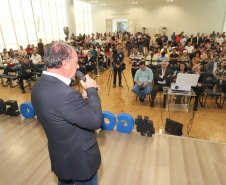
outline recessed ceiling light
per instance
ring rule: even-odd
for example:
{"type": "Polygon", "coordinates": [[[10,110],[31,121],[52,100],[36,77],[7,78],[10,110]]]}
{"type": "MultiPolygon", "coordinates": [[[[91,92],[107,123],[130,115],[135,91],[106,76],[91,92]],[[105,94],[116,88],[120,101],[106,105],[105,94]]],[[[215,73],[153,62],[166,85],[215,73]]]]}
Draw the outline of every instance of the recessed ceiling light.
{"type": "Polygon", "coordinates": [[[138,2],[135,2],[133,3],[138,4],[138,2]]]}

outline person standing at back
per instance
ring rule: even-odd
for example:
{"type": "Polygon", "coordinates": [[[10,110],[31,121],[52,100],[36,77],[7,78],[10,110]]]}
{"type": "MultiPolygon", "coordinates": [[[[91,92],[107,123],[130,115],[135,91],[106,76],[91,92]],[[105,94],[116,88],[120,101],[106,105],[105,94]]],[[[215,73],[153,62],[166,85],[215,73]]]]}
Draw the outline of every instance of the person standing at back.
{"type": "Polygon", "coordinates": [[[43,59],[44,53],[44,44],[42,43],[42,39],[39,39],[39,42],[37,46],[39,54],[40,54],[43,59]]]}
{"type": "Polygon", "coordinates": [[[52,170],[58,178],[58,185],[88,185],[98,185],[98,177],[97,172],[100,166],[101,161],[101,157],[94,130],[100,128],[102,124],[102,114],[100,98],[97,92],[98,86],[95,80],[86,75],[86,81],[80,81],[84,89],[82,94],[75,89],[69,86],[71,79],[75,76],[76,72],[79,67],[77,53],[70,45],[60,42],[55,42],[46,47],[44,59],[47,70],[42,75],[40,79],[34,84],[31,95],[31,101],[37,116],[37,119],[41,122],[48,140],[48,147],[52,170]],[[84,100],[88,96],[88,103],[84,100]]]}
{"type": "Polygon", "coordinates": [[[121,80],[122,66],[124,62],[124,52],[122,50],[122,45],[119,43],[118,42],[116,50],[113,51],[112,59],[113,67],[114,75],[113,88],[117,87],[116,86],[116,82],[117,72],[119,76],[119,87],[124,87],[121,84],[121,80]]]}

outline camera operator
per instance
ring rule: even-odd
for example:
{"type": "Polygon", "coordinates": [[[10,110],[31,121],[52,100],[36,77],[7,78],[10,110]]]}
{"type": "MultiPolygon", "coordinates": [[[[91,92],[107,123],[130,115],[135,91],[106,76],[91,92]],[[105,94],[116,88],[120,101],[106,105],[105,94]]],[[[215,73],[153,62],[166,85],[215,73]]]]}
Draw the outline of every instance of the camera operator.
{"type": "Polygon", "coordinates": [[[134,54],[130,55],[129,63],[132,64],[132,72],[131,70],[134,84],[135,85],[134,79],[136,72],[139,68],[139,63],[142,59],[143,61],[143,56],[142,54],[138,52],[138,48],[139,47],[135,46],[133,48],[133,53],[134,54]]]}
{"type": "Polygon", "coordinates": [[[122,46],[119,42],[117,45],[116,51],[115,49],[111,50],[113,51],[112,59],[114,74],[113,88],[117,87],[116,86],[116,82],[117,72],[119,76],[119,87],[124,87],[121,84],[121,79],[122,65],[124,62],[124,52],[122,50],[122,46]]]}

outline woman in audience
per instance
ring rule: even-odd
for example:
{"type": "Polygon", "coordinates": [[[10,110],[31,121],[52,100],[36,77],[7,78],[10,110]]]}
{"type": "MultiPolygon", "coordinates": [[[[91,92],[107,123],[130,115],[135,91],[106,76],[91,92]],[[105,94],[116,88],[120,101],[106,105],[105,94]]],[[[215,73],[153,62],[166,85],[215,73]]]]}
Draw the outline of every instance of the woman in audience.
{"type": "Polygon", "coordinates": [[[216,69],[215,74],[215,78],[218,80],[220,80],[220,84],[222,84],[222,80],[226,80],[226,58],[222,60],[220,64],[220,67],[216,69]]]}
{"type": "Polygon", "coordinates": [[[187,50],[184,50],[183,53],[183,55],[179,57],[178,61],[181,62],[187,62],[187,66],[191,65],[190,64],[190,60],[191,61],[188,55],[188,54],[187,50]]]}
{"type": "MultiPolygon", "coordinates": [[[[181,73],[186,74],[187,72],[187,68],[186,64],[182,62],[182,63],[179,64],[179,69],[178,70],[174,72],[173,77],[173,81],[176,82],[177,76],[180,72],[181,73]]],[[[176,104],[180,104],[181,102],[181,100],[183,96],[179,95],[175,96],[174,99],[176,104]]]]}
{"type": "Polygon", "coordinates": [[[2,58],[3,62],[2,60],[2,64],[10,63],[12,60],[9,55],[6,49],[3,49],[2,58]]]}
{"type": "Polygon", "coordinates": [[[201,53],[198,49],[195,54],[195,57],[192,58],[192,64],[193,66],[197,64],[200,65],[201,61],[202,63],[202,58],[200,57],[201,53]]]}
{"type": "Polygon", "coordinates": [[[39,54],[40,54],[43,59],[44,53],[44,42],[43,44],[42,39],[39,39],[39,42],[37,46],[39,54]]]}
{"type": "Polygon", "coordinates": [[[79,60],[80,58],[80,61],[84,62],[85,60],[83,53],[82,55],[82,51],[81,48],[78,52],[78,55],[77,53],[79,60]]]}
{"type": "Polygon", "coordinates": [[[204,77],[201,73],[200,69],[200,65],[194,65],[192,69],[193,73],[194,74],[198,74],[200,75],[198,81],[197,85],[195,86],[197,87],[192,87],[195,93],[196,93],[195,100],[194,110],[197,111],[198,107],[198,101],[201,94],[202,92],[203,94],[203,89],[202,84],[204,80],[204,77]]]}
{"type": "Polygon", "coordinates": [[[175,71],[173,75],[173,81],[175,81],[176,83],[177,75],[180,73],[185,73],[186,75],[187,71],[187,67],[185,63],[183,62],[182,61],[179,65],[179,66],[178,70],[175,71]]]}
{"type": "Polygon", "coordinates": [[[159,55],[158,48],[154,48],[153,50],[154,54],[153,56],[153,60],[157,61],[158,58],[160,54],[159,55]]]}

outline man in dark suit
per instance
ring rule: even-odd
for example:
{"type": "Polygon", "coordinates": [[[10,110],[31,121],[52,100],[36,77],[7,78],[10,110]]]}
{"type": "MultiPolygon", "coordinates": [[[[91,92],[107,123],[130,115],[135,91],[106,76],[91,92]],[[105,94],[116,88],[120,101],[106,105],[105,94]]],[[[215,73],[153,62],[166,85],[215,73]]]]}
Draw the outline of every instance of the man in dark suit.
{"type": "Polygon", "coordinates": [[[202,43],[202,37],[200,37],[200,33],[198,32],[196,37],[194,37],[193,42],[194,45],[197,50],[198,46],[202,43]]]}
{"type": "Polygon", "coordinates": [[[96,69],[96,58],[93,56],[92,55],[91,51],[88,51],[88,53],[86,57],[85,58],[86,71],[91,71],[96,69]]]}
{"type": "MultiPolygon", "coordinates": [[[[151,93],[151,101],[150,106],[153,107],[154,105],[154,100],[156,96],[157,92],[163,89],[163,87],[170,87],[171,71],[172,70],[167,69],[168,63],[167,61],[162,61],[161,68],[157,69],[156,69],[154,77],[154,86],[151,93]]],[[[164,94],[164,101],[163,106],[165,106],[166,98],[164,94]]]]}
{"type": "Polygon", "coordinates": [[[77,54],[71,46],[61,42],[55,42],[46,47],[44,58],[45,65],[47,66],[47,71],[43,72],[41,78],[34,84],[31,95],[31,100],[37,116],[37,118],[41,123],[47,136],[49,153],[51,162],[52,170],[55,173],[59,180],[58,185],[87,184],[94,185],[98,184],[98,178],[97,174],[101,161],[100,153],[94,130],[100,128],[102,123],[102,113],[100,99],[97,90],[98,87],[95,81],[86,74],[86,82],[81,81],[81,83],[84,88],[83,94],[71,87],[69,85],[77,70],[79,68],[77,54]],[[88,96],[88,103],[83,99],[88,96]]]}

